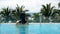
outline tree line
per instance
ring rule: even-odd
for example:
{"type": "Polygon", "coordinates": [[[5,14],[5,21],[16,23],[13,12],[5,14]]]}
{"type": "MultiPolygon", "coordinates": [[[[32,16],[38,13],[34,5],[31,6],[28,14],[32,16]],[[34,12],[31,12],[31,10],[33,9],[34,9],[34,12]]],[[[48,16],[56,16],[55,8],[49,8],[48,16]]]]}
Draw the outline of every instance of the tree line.
{"type": "MultiPolygon", "coordinates": [[[[11,9],[8,6],[7,8],[2,8],[2,11],[0,11],[0,16],[1,18],[0,19],[1,24],[2,22],[7,23],[8,22],[11,21],[12,23],[15,23],[16,21],[20,19],[20,15],[23,12],[27,14],[26,17],[29,19],[28,17],[31,17],[31,15],[25,12],[30,11],[26,9],[26,10],[24,10],[25,6],[22,5],[20,8],[17,3],[17,7],[15,9],[11,9]]],[[[58,19],[56,21],[60,22],[60,18],[59,17],[60,17],[60,9],[55,9],[55,6],[51,6],[51,3],[45,5],[42,5],[42,7],[41,10],[40,10],[41,12],[38,12],[38,13],[33,13],[33,16],[32,16],[34,22],[40,22],[40,14],[42,14],[42,17],[41,18],[43,17],[45,17],[45,21],[42,19],[42,21],[41,22],[50,22],[51,20],[55,19],[55,18],[58,19]],[[58,14],[58,17],[57,17],[57,14],[58,14]],[[50,19],[52,19],[50,20],[50,19]],[[50,18],[51,17],[51,18],[50,18]]],[[[60,7],[60,3],[58,3],[58,7],[60,7]]],[[[27,20],[31,22],[31,20],[27,20]]]]}

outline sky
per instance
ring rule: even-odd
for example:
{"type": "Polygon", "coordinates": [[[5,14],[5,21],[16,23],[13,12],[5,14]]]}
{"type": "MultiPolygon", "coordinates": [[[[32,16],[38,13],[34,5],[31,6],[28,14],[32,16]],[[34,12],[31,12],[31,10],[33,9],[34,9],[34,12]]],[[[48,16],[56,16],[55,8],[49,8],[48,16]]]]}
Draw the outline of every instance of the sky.
{"type": "Polygon", "coordinates": [[[18,4],[20,6],[24,5],[26,10],[27,9],[30,10],[26,13],[33,13],[40,12],[40,10],[42,7],[42,5],[44,5],[48,3],[51,3],[52,6],[55,6],[55,8],[58,8],[58,3],[60,0],[0,0],[0,11],[2,7],[3,8],[7,8],[5,7],[14,8],[12,9],[16,8],[17,5],[15,4],[18,4]]]}

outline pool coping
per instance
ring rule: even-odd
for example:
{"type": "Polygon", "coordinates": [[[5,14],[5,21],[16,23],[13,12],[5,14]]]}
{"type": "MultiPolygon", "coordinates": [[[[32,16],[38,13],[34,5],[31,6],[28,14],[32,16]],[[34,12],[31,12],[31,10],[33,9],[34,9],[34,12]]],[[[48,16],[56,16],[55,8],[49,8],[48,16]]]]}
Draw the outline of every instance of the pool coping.
{"type": "MultiPolygon", "coordinates": [[[[60,24],[60,23],[28,23],[31,24],[60,24]]],[[[17,24],[15,23],[0,23],[1,24],[17,24]]]]}

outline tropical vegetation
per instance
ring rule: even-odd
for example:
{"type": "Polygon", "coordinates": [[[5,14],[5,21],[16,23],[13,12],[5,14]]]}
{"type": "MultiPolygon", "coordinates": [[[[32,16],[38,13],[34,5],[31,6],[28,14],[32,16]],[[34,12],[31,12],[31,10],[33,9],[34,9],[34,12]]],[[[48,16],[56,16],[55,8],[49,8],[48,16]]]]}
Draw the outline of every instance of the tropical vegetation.
{"type": "Polygon", "coordinates": [[[51,15],[53,11],[54,7],[53,5],[51,8],[51,3],[48,4],[44,5],[42,5],[42,7],[41,12],[44,17],[45,15],[45,17],[47,21],[48,22],[49,22],[49,18],[51,15]]]}
{"type": "MultiPolygon", "coordinates": [[[[55,6],[51,6],[51,3],[45,5],[42,5],[42,7],[41,9],[40,12],[37,13],[34,13],[31,15],[32,14],[26,13],[27,11],[29,11],[28,9],[27,10],[25,10],[25,6],[22,5],[22,6],[20,6],[17,4],[17,7],[15,9],[12,9],[8,7],[7,8],[2,8],[2,11],[0,11],[0,23],[4,22],[4,23],[8,23],[10,20],[12,23],[15,23],[17,20],[20,20],[20,15],[21,13],[25,13],[26,14],[26,17],[28,19],[28,22],[30,21],[31,23],[32,21],[35,23],[35,22],[40,22],[40,21],[44,23],[46,22],[48,23],[51,22],[52,19],[52,22],[55,22],[56,21],[56,22],[60,22],[60,9],[56,9],[55,6]],[[31,20],[29,20],[29,18],[33,18],[33,20],[31,19],[31,20]],[[40,14],[42,14],[41,16],[40,14]],[[57,15],[58,14],[58,15],[57,15]],[[58,16],[58,17],[57,16],[58,16]]],[[[58,7],[60,7],[60,2],[58,3],[58,7]]]]}

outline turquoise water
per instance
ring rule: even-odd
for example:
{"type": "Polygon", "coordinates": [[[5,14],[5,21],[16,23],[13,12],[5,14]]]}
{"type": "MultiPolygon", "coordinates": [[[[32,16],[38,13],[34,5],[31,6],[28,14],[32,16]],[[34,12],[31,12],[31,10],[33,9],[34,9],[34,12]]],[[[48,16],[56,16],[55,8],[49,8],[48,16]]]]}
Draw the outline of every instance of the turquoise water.
{"type": "Polygon", "coordinates": [[[10,24],[0,24],[0,34],[60,34],[60,24],[32,24],[26,25],[22,25],[10,24]]]}

